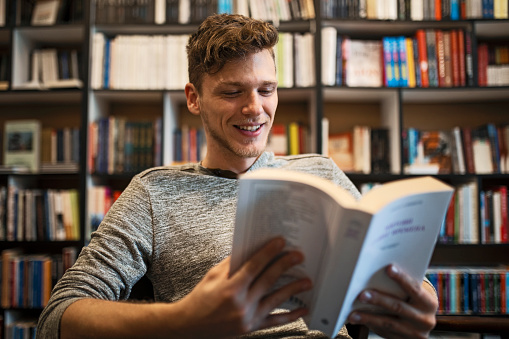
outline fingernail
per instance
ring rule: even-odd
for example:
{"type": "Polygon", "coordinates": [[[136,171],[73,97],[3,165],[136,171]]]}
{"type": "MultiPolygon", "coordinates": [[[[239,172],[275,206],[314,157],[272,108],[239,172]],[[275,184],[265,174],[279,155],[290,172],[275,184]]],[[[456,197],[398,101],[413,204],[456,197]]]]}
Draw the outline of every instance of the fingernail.
{"type": "Polygon", "coordinates": [[[372,299],[372,295],[371,292],[367,291],[364,291],[361,295],[360,299],[362,303],[363,302],[367,302],[371,300],[372,299]]]}
{"type": "Polygon", "coordinates": [[[349,318],[349,321],[352,323],[356,323],[360,321],[361,320],[361,316],[357,313],[352,313],[349,318]]]}
{"type": "Polygon", "coordinates": [[[302,262],[303,260],[303,256],[299,253],[293,253],[291,256],[291,260],[293,264],[297,264],[302,262]]]}
{"type": "Polygon", "coordinates": [[[397,266],[393,265],[390,265],[389,270],[392,275],[396,275],[399,274],[399,270],[397,266]]]}

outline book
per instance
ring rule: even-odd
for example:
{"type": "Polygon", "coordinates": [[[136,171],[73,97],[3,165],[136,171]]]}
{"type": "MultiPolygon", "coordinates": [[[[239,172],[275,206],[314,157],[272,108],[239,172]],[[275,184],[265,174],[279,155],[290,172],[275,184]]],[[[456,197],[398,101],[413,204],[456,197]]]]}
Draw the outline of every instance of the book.
{"type": "Polygon", "coordinates": [[[37,120],[10,120],[5,122],[4,129],[4,165],[9,166],[26,166],[31,172],[38,172],[40,165],[41,123],[37,120]]]}
{"type": "Polygon", "coordinates": [[[31,23],[33,26],[48,25],[52,25],[56,24],[57,16],[60,4],[60,0],[38,0],[35,4],[32,15],[31,23]]]}
{"type": "Polygon", "coordinates": [[[351,131],[346,132],[330,134],[328,140],[328,155],[342,170],[346,172],[350,172],[354,171],[353,139],[353,132],[351,131]]]}
{"type": "Polygon", "coordinates": [[[370,287],[405,299],[407,295],[384,272],[384,268],[393,262],[419,282],[423,279],[452,194],[453,188],[432,177],[421,177],[401,180],[388,183],[371,190],[358,201],[342,188],[337,187],[327,180],[305,173],[274,169],[262,169],[241,175],[233,241],[230,274],[234,274],[244,262],[269,240],[277,236],[284,236],[288,249],[297,249],[303,252],[305,258],[304,262],[288,271],[279,283],[287,283],[293,279],[308,277],[313,281],[314,289],[294,296],[281,307],[290,309],[305,306],[309,308],[309,313],[304,319],[310,329],[319,330],[333,338],[352,311],[367,307],[355,301],[359,293],[370,287]]]}

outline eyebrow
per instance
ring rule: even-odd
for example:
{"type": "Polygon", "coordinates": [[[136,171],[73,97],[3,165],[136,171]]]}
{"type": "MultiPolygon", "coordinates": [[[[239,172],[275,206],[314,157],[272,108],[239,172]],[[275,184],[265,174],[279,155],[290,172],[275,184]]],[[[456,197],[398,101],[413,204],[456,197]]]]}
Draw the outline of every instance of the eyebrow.
{"type": "MultiPolygon", "coordinates": [[[[238,86],[240,87],[244,85],[245,84],[241,82],[231,81],[223,81],[225,82],[221,82],[220,85],[238,86]]],[[[261,84],[261,86],[268,86],[272,85],[276,86],[277,85],[277,81],[263,81],[261,84]]]]}

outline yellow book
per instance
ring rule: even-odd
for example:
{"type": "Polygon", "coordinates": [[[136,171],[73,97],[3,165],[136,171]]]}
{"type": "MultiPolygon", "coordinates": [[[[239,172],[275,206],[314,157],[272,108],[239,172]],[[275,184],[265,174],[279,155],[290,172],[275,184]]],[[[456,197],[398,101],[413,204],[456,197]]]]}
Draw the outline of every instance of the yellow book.
{"type": "Polygon", "coordinates": [[[293,155],[300,154],[299,137],[299,125],[297,122],[293,122],[289,124],[288,129],[289,151],[288,155],[293,155]]]}
{"type": "Polygon", "coordinates": [[[407,55],[408,75],[408,87],[413,88],[416,86],[416,78],[415,67],[414,56],[413,43],[412,38],[407,38],[405,39],[407,55]]]}

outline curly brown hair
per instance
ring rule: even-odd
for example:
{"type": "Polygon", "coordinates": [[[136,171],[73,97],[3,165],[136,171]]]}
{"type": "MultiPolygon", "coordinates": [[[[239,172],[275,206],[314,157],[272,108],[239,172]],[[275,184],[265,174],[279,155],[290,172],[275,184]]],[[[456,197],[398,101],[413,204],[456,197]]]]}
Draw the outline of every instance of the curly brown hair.
{"type": "Polygon", "coordinates": [[[246,17],[241,15],[231,14],[219,14],[210,16],[201,24],[196,32],[190,36],[187,46],[189,80],[201,93],[201,85],[204,74],[213,74],[221,70],[224,65],[230,61],[242,58],[249,54],[259,52],[265,49],[269,49],[274,59],[274,53],[273,48],[278,41],[278,31],[274,26],[267,22],[246,17]]]}

